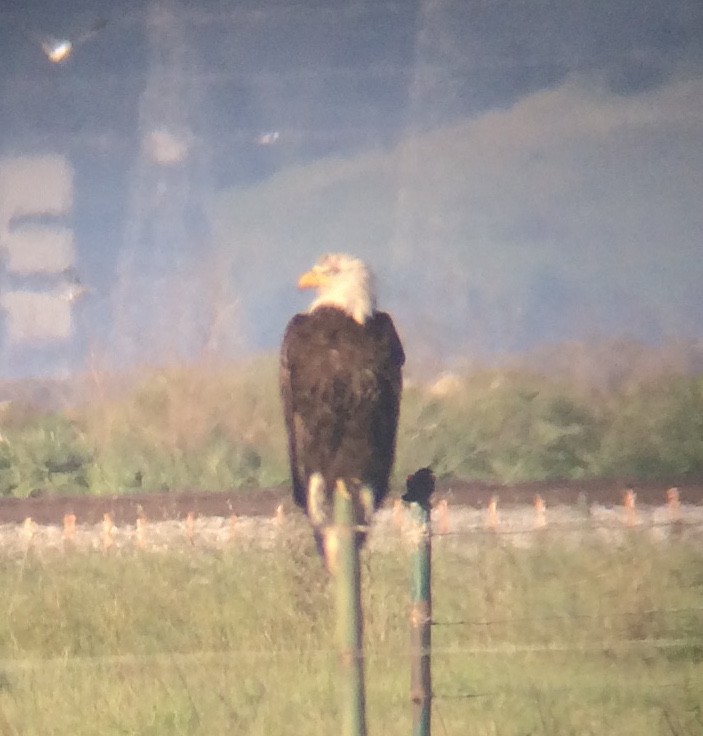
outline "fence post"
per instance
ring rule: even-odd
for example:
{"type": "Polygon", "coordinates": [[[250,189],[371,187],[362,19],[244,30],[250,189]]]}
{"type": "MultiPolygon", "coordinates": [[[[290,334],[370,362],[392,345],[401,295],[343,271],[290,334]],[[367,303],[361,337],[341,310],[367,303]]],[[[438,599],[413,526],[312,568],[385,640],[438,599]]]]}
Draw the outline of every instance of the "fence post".
{"type": "Polygon", "coordinates": [[[413,502],[409,504],[410,512],[411,572],[411,588],[412,604],[410,617],[411,691],[413,730],[413,736],[431,736],[431,706],[432,696],[431,673],[431,631],[432,611],[431,588],[431,519],[429,505],[413,502]]]}
{"type": "Polygon", "coordinates": [[[361,600],[359,552],[355,539],[356,534],[355,527],[356,523],[355,502],[342,480],[336,483],[334,510],[335,520],[333,554],[331,569],[336,579],[337,636],[340,655],[340,684],[342,723],[342,736],[366,736],[363,643],[362,635],[363,627],[361,600]]]}

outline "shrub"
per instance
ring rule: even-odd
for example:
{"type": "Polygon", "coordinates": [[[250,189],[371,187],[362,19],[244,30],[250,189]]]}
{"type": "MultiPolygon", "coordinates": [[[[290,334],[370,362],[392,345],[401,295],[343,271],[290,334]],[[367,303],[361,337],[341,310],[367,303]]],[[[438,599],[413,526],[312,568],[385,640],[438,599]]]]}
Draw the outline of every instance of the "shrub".
{"type": "MultiPolygon", "coordinates": [[[[13,405],[0,416],[0,494],[24,496],[39,490],[51,493],[113,493],[185,489],[217,490],[273,486],[288,482],[285,434],[278,391],[277,360],[272,356],[238,366],[192,366],[146,371],[127,389],[108,397],[97,391],[91,400],[60,413],[42,413],[28,406],[13,405]]],[[[396,481],[423,465],[432,465],[439,476],[507,482],[617,475],[641,479],[703,475],[703,376],[687,377],[671,372],[633,380],[623,380],[609,388],[587,389],[572,378],[556,378],[520,368],[465,371],[441,389],[410,383],[403,396],[397,448],[396,481]]]]}

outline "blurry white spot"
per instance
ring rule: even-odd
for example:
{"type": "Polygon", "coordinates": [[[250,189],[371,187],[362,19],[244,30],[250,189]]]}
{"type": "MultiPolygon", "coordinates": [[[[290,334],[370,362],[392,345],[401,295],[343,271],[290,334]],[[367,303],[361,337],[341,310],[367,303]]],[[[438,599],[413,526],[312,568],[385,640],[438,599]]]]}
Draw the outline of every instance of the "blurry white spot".
{"type": "Polygon", "coordinates": [[[11,231],[5,234],[6,257],[6,268],[8,272],[24,275],[35,273],[59,273],[66,270],[75,261],[75,251],[73,239],[73,231],[68,228],[55,228],[31,226],[11,231]]]}
{"type": "Polygon", "coordinates": [[[75,47],[91,38],[104,28],[107,23],[105,20],[100,20],[95,23],[86,31],[72,39],[64,38],[58,38],[48,35],[29,34],[30,38],[38,43],[49,61],[57,64],[62,62],[69,58],[75,47]]]}
{"type": "Polygon", "coordinates": [[[41,46],[48,59],[55,64],[65,60],[70,54],[73,48],[72,42],[68,39],[60,40],[49,38],[48,37],[41,42],[41,46]]]}
{"type": "Polygon", "coordinates": [[[62,300],[69,303],[73,303],[84,297],[90,293],[90,289],[83,284],[74,268],[66,268],[63,273],[64,279],[64,283],[56,290],[56,295],[62,300]]]}
{"type": "Polygon", "coordinates": [[[7,340],[10,344],[14,344],[61,340],[68,339],[74,333],[71,315],[71,303],[56,295],[42,292],[19,290],[6,292],[0,296],[0,306],[7,312],[6,327],[7,340]]]}
{"type": "Polygon", "coordinates": [[[66,158],[59,155],[31,156],[0,159],[0,230],[7,229],[12,219],[47,214],[60,216],[67,213],[72,208],[73,180],[73,170],[66,158]]]}
{"type": "Polygon", "coordinates": [[[429,390],[431,395],[440,397],[455,393],[459,391],[461,387],[461,381],[454,373],[442,373],[434,383],[430,385],[429,390]]]}
{"type": "Polygon", "coordinates": [[[177,135],[167,129],[162,127],[151,131],[148,135],[145,141],[145,147],[151,159],[158,164],[163,165],[173,165],[179,163],[185,159],[188,154],[190,147],[190,141],[184,135],[177,135]]]}
{"type": "Polygon", "coordinates": [[[72,303],[85,296],[91,292],[87,287],[80,285],[68,285],[59,293],[59,297],[63,300],[72,303]]]}
{"type": "Polygon", "coordinates": [[[279,131],[268,131],[260,134],[256,139],[257,144],[262,145],[271,145],[277,142],[280,136],[279,131]]]}

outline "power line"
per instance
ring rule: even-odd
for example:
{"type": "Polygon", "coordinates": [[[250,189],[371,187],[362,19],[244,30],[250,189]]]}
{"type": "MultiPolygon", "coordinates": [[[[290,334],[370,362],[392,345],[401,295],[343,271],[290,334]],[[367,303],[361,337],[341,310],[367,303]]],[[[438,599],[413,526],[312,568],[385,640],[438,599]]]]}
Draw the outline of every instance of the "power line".
{"type": "MultiPolygon", "coordinates": [[[[479,61],[470,61],[460,64],[442,64],[428,61],[416,62],[378,62],[361,65],[328,65],[276,68],[228,69],[182,69],[178,75],[183,81],[204,84],[227,82],[253,82],[261,84],[281,83],[286,84],[296,80],[325,79],[335,80],[344,79],[357,80],[363,78],[374,80],[414,79],[419,67],[428,77],[437,79],[458,76],[467,77],[478,70],[483,71],[497,69],[552,69],[555,64],[552,60],[544,60],[506,57],[502,59],[495,57],[479,61]]],[[[129,81],[142,84],[141,76],[136,70],[117,72],[92,70],[84,75],[74,74],[63,76],[60,81],[65,85],[80,84],[101,88],[108,84],[125,83],[129,81]]],[[[55,84],[55,75],[22,75],[14,73],[5,81],[9,85],[25,86],[55,84]]]]}

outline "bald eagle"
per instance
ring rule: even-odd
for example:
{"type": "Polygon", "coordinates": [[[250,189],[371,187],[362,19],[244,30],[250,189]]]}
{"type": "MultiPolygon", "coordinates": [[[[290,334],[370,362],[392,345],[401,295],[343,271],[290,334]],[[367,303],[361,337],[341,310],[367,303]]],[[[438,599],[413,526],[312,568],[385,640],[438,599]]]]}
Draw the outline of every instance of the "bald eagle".
{"type": "MultiPolygon", "coordinates": [[[[329,254],[322,256],[312,269],[299,278],[299,289],[317,289],[317,295],[306,313],[294,315],[286,327],[281,351],[280,382],[286,427],[294,499],[310,519],[318,549],[330,568],[329,556],[325,546],[326,531],[331,519],[331,505],[337,479],[343,480],[352,493],[358,524],[365,527],[387,494],[390,474],[393,465],[402,385],[403,349],[390,315],[377,310],[373,276],[361,260],[345,254],[329,254]]],[[[363,530],[357,533],[357,544],[361,544],[365,536],[363,530]]]]}

